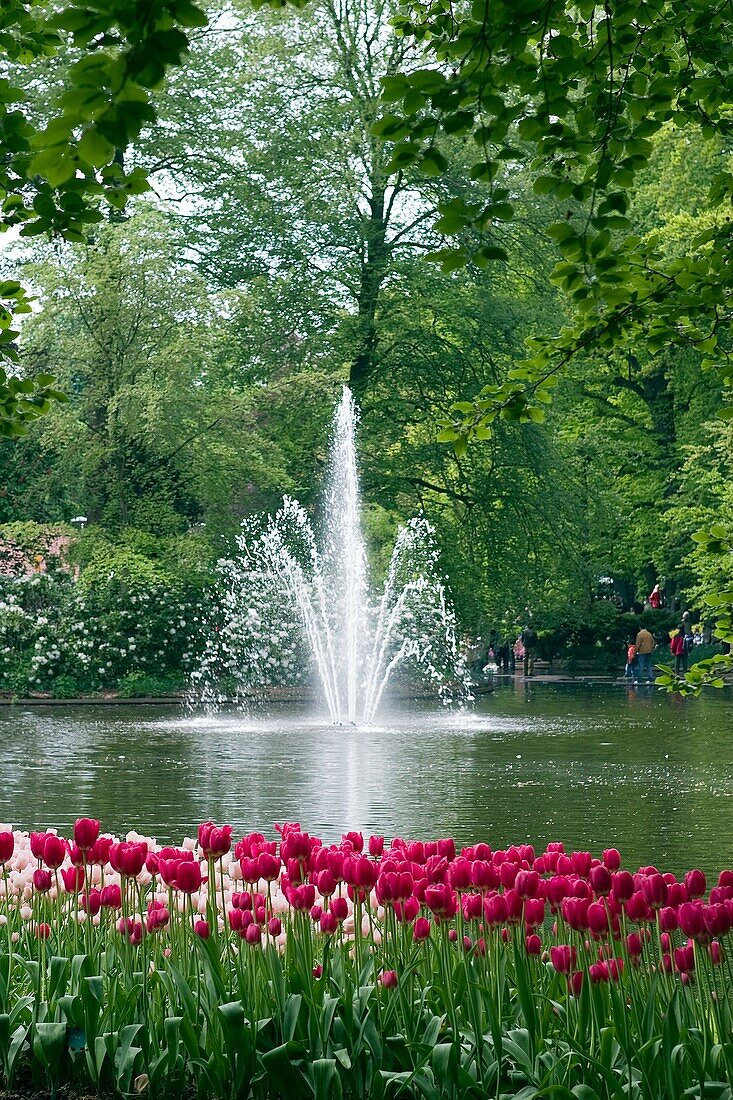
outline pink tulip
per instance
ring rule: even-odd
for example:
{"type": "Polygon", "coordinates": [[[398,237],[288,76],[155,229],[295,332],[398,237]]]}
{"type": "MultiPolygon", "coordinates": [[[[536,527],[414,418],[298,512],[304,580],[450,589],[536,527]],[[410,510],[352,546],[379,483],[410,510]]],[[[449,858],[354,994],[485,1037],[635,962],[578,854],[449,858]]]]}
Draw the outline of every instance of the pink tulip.
{"type": "Polygon", "coordinates": [[[210,938],[211,932],[208,920],[200,919],[194,922],[194,934],[204,941],[210,938]]]}
{"type": "Polygon", "coordinates": [[[698,938],[705,932],[704,908],[699,902],[689,902],[681,905],[678,910],[679,925],[686,936],[694,939],[698,938]]]}
{"type": "Polygon", "coordinates": [[[368,843],[368,847],[369,855],[373,858],[378,859],[382,857],[384,849],[384,837],[380,836],[370,836],[368,843]]]}
{"type": "Polygon", "coordinates": [[[587,914],[588,926],[591,932],[597,935],[606,935],[609,930],[608,914],[604,905],[600,903],[592,903],[588,908],[587,914]]]}
{"type": "Polygon", "coordinates": [[[623,904],[628,902],[634,893],[635,889],[632,875],[627,871],[619,871],[613,875],[612,886],[612,896],[619,902],[623,904]]]}
{"type": "Polygon", "coordinates": [[[268,932],[270,936],[274,938],[280,935],[282,931],[282,924],[279,918],[275,917],[271,917],[268,923],[268,932]]]}
{"type": "Polygon", "coordinates": [[[611,892],[612,884],[612,876],[610,871],[607,866],[600,864],[590,869],[589,879],[590,885],[594,893],[599,896],[606,896],[611,892]]]}
{"type": "Polygon", "coordinates": [[[398,976],[396,971],[392,970],[382,971],[380,977],[380,981],[383,986],[388,989],[391,989],[396,987],[398,983],[398,976]]]}
{"type": "Polygon", "coordinates": [[[527,954],[531,956],[536,957],[540,955],[542,950],[542,944],[540,938],[537,934],[530,934],[525,939],[525,946],[527,954]]]}
{"type": "Polygon", "coordinates": [[[614,848],[603,850],[603,863],[610,872],[618,871],[621,865],[621,857],[619,851],[614,848]]]}

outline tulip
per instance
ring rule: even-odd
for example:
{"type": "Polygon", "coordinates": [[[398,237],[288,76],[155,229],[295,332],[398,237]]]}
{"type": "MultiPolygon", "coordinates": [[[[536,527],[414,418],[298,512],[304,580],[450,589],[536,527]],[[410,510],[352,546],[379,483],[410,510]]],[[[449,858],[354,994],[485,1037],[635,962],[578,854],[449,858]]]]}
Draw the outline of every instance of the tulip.
{"type": "Polygon", "coordinates": [[[383,986],[388,989],[391,989],[396,987],[398,983],[398,976],[396,971],[392,970],[382,971],[380,977],[380,981],[383,986]]]}
{"type": "Polygon", "coordinates": [[[42,861],[43,859],[43,852],[46,838],[49,834],[46,833],[32,832],[30,834],[30,845],[32,854],[37,860],[42,861]]]}
{"type": "Polygon", "coordinates": [[[370,836],[368,843],[368,849],[370,857],[377,859],[381,858],[383,854],[385,841],[383,836],[370,836]]]}
{"type": "Polygon", "coordinates": [[[69,893],[78,893],[83,889],[85,881],[84,869],[80,867],[73,866],[69,868],[61,870],[61,874],[64,884],[65,890],[69,893]]]}
{"type": "Polygon", "coordinates": [[[724,936],[730,931],[731,925],[731,918],[727,908],[724,904],[716,904],[707,906],[703,910],[704,921],[708,932],[712,935],[717,936],[724,936]]]}
{"type": "Polygon", "coordinates": [[[567,945],[555,945],[550,948],[550,958],[552,965],[557,972],[565,974],[569,973],[575,965],[576,959],[576,951],[575,947],[567,945]]]}
{"type": "Polygon", "coordinates": [[[678,910],[679,925],[685,935],[694,939],[698,938],[705,932],[704,908],[699,902],[689,902],[681,904],[678,910]]]}
{"type": "Polygon", "coordinates": [[[643,895],[642,891],[636,891],[628,900],[626,907],[627,915],[633,920],[639,922],[652,920],[652,910],[643,895]]]}
{"type": "Polygon", "coordinates": [[[717,966],[722,964],[725,956],[724,955],[722,946],[719,941],[715,940],[709,945],[709,952],[712,963],[717,966]]]}
{"type": "Polygon", "coordinates": [[[0,832],[0,864],[5,864],[10,861],[13,855],[15,846],[15,841],[13,833],[9,831],[0,832]]]}
{"type": "Polygon", "coordinates": [[[202,880],[201,865],[197,862],[182,862],[178,866],[176,874],[175,885],[182,893],[189,895],[199,890],[202,884],[202,880]]]}
{"type": "Polygon", "coordinates": [[[632,875],[627,871],[619,871],[613,875],[612,886],[612,894],[615,899],[622,904],[627,903],[635,892],[634,884],[632,875]]]}
{"type": "Polygon", "coordinates": [[[345,920],[348,914],[348,903],[346,899],[340,896],[332,898],[330,903],[329,910],[339,922],[345,920]]]}
{"type": "Polygon", "coordinates": [[[668,906],[660,909],[658,915],[660,930],[664,932],[674,932],[679,926],[677,909],[668,906]]]}
{"type": "Polygon", "coordinates": [[[425,902],[428,907],[438,919],[447,920],[452,919],[457,910],[457,898],[455,892],[447,884],[435,884],[428,887],[425,892],[425,902]]]}
{"type": "Polygon", "coordinates": [[[38,893],[46,893],[51,888],[52,882],[52,878],[50,872],[43,869],[36,869],[33,874],[33,886],[38,893]]]}
{"type": "Polygon", "coordinates": [[[504,895],[495,894],[486,898],[484,904],[484,912],[488,924],[497,925],[507,920],[508,914],[508,909],[506,900],[504,895]]]}
{"type": "Polygon", "coordinates": [[[67,854],[67,847],[64,840],[54,834],[48,834],[45,839],[43,846],[43,854],[42,859],[50,869],[58,869],[64,861],[67,854]]]}
{"type": "Polygon", "coordinates": [[[627,935],[626,942],[627,951],[631,957],[637,957],[641,956],[643,948],[642,942],[638,933],[632,932],[627,935]]]}
{"type": "Polygon", "coordinates": [[[103,908],[117,909],[121,908],[121,890],[119,884],[112,884],[103,887],[100,893],[101,904],[103,908]]]}
{"type": "Polygon", "coordinates": [[[540,938],[537,934],[530,934],[525,939],[525,947],[528,955],[535,957],[540,955],[542,948],[542,944],[540,938]]]}
{"type": "Polygon", "coordinates": [[[209,922],[204,919],[195,920],[194,927],[194,934],[203,940],[209,939],[211,932],[209,922]]]}
{"type": "Polygon", "coordinates": [[[590,852],[573,852],[570,857],[572,862],[573,869],[578,876],[587,878],[591,868],[592,857],[590,852]]]}
{"type": "Polygon", "coordinates": [[[416,942],[423,942],[429,938],[431,926],[429,920],[424,917],[418,917],[415,921],[413,928],[413,940],[416,942]]]}
{"type": "Polygon", "coordinates": [[[694,971],[695,967],[695,961],[694,948],[691,943],[683,947],[675,948],[673,954],[676,969],[681,973],[688,973],[694,971]]]}
{"type": "Polygon", "coordinates": [[[706,877],[701,870],[695,869],[685,873],[684,880],[685,886],[691,899],[702,897],[705,893],[707,888],[706,877]]]}
{"type": "Polygon", "coordinates": [[[603,850],[603,863],[610,872],[618,871],[621,865],[621,857],[619,851],[614,848],[603,850]]]}
{"type": "Polygon", "coordinates": [[[268,852],[260,852],[257,857],[257,865],[259,877],[269,882],[276,880],[280,874],[281,866],[281,860],[275,855],[268,852]]]}
{"type": "Polygon", "coordinates": [[[590,885],[594,893],[599,896],[607,896],[611,891],[613,878],[608,867],[600,864],[590,869],[589,879],[590,885]]]}
{"type": "Polygon", "coordinates": [[[273,916],[268,922],[268,932],[270,936],[274,938],[280,935],[282,931],[282,924],[279,918],[273,916]]]}
{"type": "Polygon", "coordinates": [[[100,823],[97,819],[81,818],[76,821],[73,831],[74,842],[81,851],[85,852],[92,848],[99,836],[100,827],[100,823]]]}
{"type": "Polygon", "coordinates": [[[521,871],[517,874],[514,887],[520,898],[525,899],[535,898],[539,892],[541,882],[539,874],[533,870],[521,871]]]}
{"type": "Polygon", "coordinates": [[[588,908],[587,914],[588,926],[591,932],[597,935],[606,935],[609,930],[608,914],[604,905],[600,903],[592,903],[588,908]]]}
{"type": "Polygon", "coordinates": [[[668,894],[668,885],[661,874],[656,873],[644,879],[642,883],[642,893],[645,900],[650,907],[658,909],[666,905],[668,894]]]}
{"type": "Polygon", "coordinates": [[[262,930],[260,925],[253,922],[246,928],[244,937],[246,942],[250,945],[254,946],[261,942],[262,930]]]}
{"type": "Polygon", "coordinates": [[[597,984],[609,980],[609,970],[607,964],[603,962],[599,962],[590,965],[588,973],[592,983],[597,984]]]}
{"type": "Polygon", "coordinates": [[[40,923],[36,925],[34,932],[36,936],[39,940],[47,940],[51,934],[51,926],[47,923],[40,923]]]}

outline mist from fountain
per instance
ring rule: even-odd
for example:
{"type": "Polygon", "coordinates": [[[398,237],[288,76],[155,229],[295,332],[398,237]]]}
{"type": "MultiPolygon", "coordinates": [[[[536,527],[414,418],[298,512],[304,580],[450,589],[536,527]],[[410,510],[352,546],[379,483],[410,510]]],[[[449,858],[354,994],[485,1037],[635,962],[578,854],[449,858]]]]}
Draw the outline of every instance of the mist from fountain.
{"type": "Polygon", "coordinates": [[[221,619],[210,633],[199,671],[194,678],[194,692],[209,705],[218,699],[217,680],[233,677],[243,688],[256,688],[278,678],[287,682],[297,676],[304,660],[303,643],[313,659],[331,721],[338,723],[370,723],[397,668],[417,673],[446,699],[468,682],[457,645],[454,615],[437,568],[438,557],[430,524],[420,516],[400,527],[379,598],[372,597],[362,520],[356,449],[357,410],[351,393],[346,387],[335,412],[321,538],[317,538],[305,509],[289,496],[259,530],[254,522],[246,522],[237,541],[239,556],[218,563],[221,619]]]}

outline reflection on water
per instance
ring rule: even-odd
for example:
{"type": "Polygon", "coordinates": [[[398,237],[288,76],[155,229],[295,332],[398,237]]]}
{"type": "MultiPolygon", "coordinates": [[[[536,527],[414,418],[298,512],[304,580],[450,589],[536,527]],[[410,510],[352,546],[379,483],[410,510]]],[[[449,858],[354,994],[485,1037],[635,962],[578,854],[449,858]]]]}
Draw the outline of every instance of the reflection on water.
{"type": "Polygon", "coordinates": [[[275,821],[294,820],[329,840],[348,828],[409,836],[454,835],[460,841],[485,839],[494,847],[527,840],[539,845],[555,838],[596,851],[611,845],[620,847],[628,863],[654,862],[676,871],[697,865],[708,871],[733,862],[733,711],[730,691],[684,701],[647,688],[625,690],[624,686],[524,684],[519,679],[480,699],[470,713],[449,712],[427,703],[397,710],[368,729],[336,728],[296,707],[284,706],[265,716],[186,717],[178,707],[112,707],[4,708],[0,714],[3,755],[0,819],[21,827],[55,826],[66,830],[77,815],[99,816],[110,830],[138,828],[163,840],[176,840],[207,818],[232,822],[237,829],[268,828],[275,821]]]}

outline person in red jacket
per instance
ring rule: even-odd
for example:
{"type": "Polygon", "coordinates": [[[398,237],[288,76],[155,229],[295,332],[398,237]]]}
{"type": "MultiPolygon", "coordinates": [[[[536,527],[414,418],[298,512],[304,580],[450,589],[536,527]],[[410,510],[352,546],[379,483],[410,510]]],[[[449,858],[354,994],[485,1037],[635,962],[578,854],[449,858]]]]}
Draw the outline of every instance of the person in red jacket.
{"type": "Polygon", "coordinates": [[[688,655],[687,648],[685,644],[684,624],[680,624],[670,643],[670,649],[675,658],[675,674],[683,674],[687,673],[688,655]]]}
{"type": "Polygon", "coordinates": [[[648,598],[648,601],[654,611],[660,609],[662,599],[659,584],[656,584],[648,598]]]}

